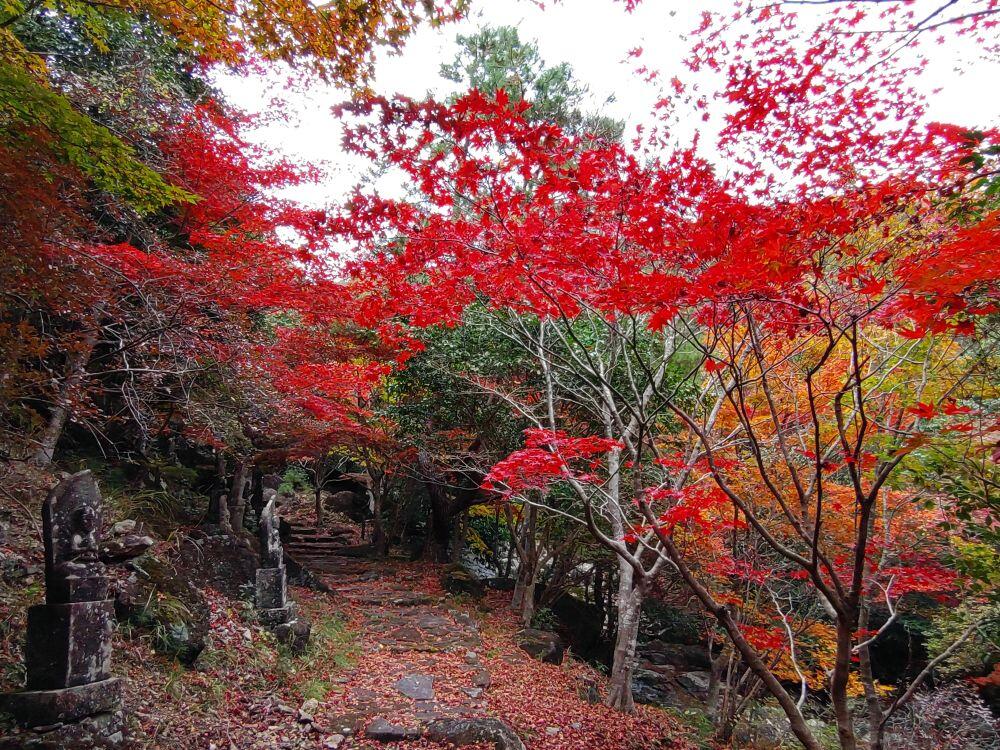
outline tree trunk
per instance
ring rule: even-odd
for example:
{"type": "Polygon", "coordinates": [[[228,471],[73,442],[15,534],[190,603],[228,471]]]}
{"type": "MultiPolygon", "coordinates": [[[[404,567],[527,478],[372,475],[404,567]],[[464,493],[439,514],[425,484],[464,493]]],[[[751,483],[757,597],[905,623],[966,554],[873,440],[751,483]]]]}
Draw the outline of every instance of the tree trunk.
{"type": "Polygon", "coordinates": [[[221,499],[226,493],[226,460],[225,453],[220,450],[216,450],[216,476],[214,480],[209,502],[206,520],[208,524],[217,525],[221,524],[224,512],[228,524],[228,511],[224,511],[220,506],[221,499]]]}
{"type": "Polygon", "coordinates": [[[848,683],[850,670],[853,627],[839,618],[837,625],[837,638],[835,663],[831,683],[831,697],[841,750],[856,750],[856,740],[848,695],[848,683]]]}
{"type": "Polygon", "coordinates": [[[421,450],[418,454],[418,466],[423,477],[422,481],[428,493],[430,504],[428,531],[423,551],[423,559],[433,562],[448,562],[447,552],[451,534],[451,504],[444,488],[436,479],[437,475],[430,455],[421,450]]]}
{"type": "Polygon", "coordinates": [[[98,331],[96,327],[93,331],[88,332],[81,343],[80,348],[69,355],[66,365],[66,375],[60,387],[54,404],[50,412],[48,421],[32,458],[33,463],[42,467],[50,465],[54,457],[56,448],[65,426],[72,414],[72,406],[73,394],[82,384],[86,375],[86,369],[98,339],[98,331]]]}
{"type": "Polygon", "coordinates": [[[459,564],[464,550],[466,515],[465,513],[460,513],[451,525],[450,550],[450,562],[453,564],[459,564]]]}
{"type": "Polygon", "coordinates": [[[317,481],[315,486],[314,497],[315,522],[317,527],[322,525],[324,516],[322,498],[322,485],[317,481]]]}
{"type": "Polygon", "coordinates": [[[641,609],[645,592],[646,581],[642,579],[634,583],[634,569],[623,560],[619,560],[619,572],[617,632],[609,681],[609,689],[606,704],[623,712],[632,713],[635,707],[632,691],[632,680],[641,609]]]}
{"type": "Polygon", "coordinates": [[[722,676],[729,660],[729,657],[724,648],[719,656],[713,659],[710,647],[709,652],[709,657],[711,666],[708,693],[706,701],[706,713],[713,724],[718,725],[719,707],[722,684],[723,683],[722,676]]]}
{"type": "Polygon", "coordinates": [[[533,505],[529,507],[525,523],[522,547],[523,551],[523,557],[521,565],[524,569],[523,594],[520,603],[520,618],[524,627],[530,627],[535,611],[535,593],[538,574],[539,553],[536,537],[538,512],[538,508],[533,505]]]}
{"type": "Polygon", "coordinates": [[[373,519],[372,542],[376,557],[384,557],[388,550],[388,539],[385,532],[382,521],[383,487],[384,475],[380,474],[372,477],[371,491],[371,510],[373,519]]]}
{"type": "Polygon", "coordinates": [[[260,516],[264,508],[263,493],[263,473],[257,466],[252,471],[251,488],[251,504],[254,514],[254,519],[259,522],[260,516]]]}
{"type": "Polygon", "coordinates": [[[231,524],[229,507],[227,495],[223,494],[220,495],[218,500],[219,514],[219,525],[223,533],[231,535],[233,532],[233,528],[231,524]]]}
{"type": "Polygon", "coordinates": [[[247,477],[251,467],[250,462],[244,459],[238,462],[229,497],[229,520],[232,533],[239,533],[243,528],[246,504],[246,491],[247,477]]]}
{"type": "MultiPolygon", "coordinates": [[[[880,700],[875,685],[875,681],[872,669],[870,646],[862,646],[858,652],[860,678],[864,688],[866,704],[868,711],[869,735],[869,745],[873,748],[880,748],[882,743],[882,736],[883,713],[880,700]]],[[[868,629],[870,617],[869,607],[864,603],[859,618],[859,630],[864,633],[868,629]]]]}

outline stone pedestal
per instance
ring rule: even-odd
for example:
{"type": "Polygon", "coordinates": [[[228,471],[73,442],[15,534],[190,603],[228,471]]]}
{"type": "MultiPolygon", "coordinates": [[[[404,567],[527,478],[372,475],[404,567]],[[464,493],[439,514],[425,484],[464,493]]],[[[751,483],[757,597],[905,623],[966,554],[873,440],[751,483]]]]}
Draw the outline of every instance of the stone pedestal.
{"type": "Polygon", "coordinates": [[[59,604],[44,604],[30,607],[28,611],[27,632],[25,653],[28,690],[43,690],[74,687],[108,680],[111,676],[111,642],[114,611],[113,600],[59,604]]]}
{"type": "Polygon", "coordinates": [[[122,684],[118,678],[109,678],[101,681],[70,687],[45,690],[28,690],[3,696],[3,709],[12,715],[20,725],[32,727],[76,722],[88,716],[114,712],[121,703],[122,684]]]}
{"type": "Polygon", "coordinates": [[[259,568],[256,572],[256,605],[258,609],[276,609],[285,607],[287,602],[287,579],[285,567],[283,565],[273,568],[259,568]]]}

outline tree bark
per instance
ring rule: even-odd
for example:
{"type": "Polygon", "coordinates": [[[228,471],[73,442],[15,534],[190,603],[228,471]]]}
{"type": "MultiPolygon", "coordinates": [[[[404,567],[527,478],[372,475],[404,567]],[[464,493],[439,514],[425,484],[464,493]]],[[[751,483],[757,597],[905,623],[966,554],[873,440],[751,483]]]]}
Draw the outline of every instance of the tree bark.
{"type": "Polygon", "coordinates": [[[239,533],[243,528],[246,504],[246,492],[247,476],[252,466],[248,460],[244,459],[238,462],[229,497],[229,521],[232,533],[239,533]]]}
{"type": "Polygon", "coordinates": [[[228,524],[228,511],[223,510],[221,506],[221,498],[226,494],[226,458],[225,453],[221,450],[216,450],[216,474],[209,502],[207,514],[207,523],[217,525],[222,523],[224,513],[228,524]]]}
{"type": "Polygon", "coordinates": [[[373,518],[372,542],[376,556],[384,557],[388,550],[388,540],[382,522],[382,511],[384,487],[384,474],[380,472],[368,472],[371,479],[371,510],[373,518]]]}
{"type": "Polygon", "coordinates": [[[641,609],[645,592],[646,582],[643,578],[636,582],[634,569],[623,560],[619,560],[618,612],[617,623],[617,632],[609,681],[609,689],[606,704],[621,711],[630,713],[636,710],[632,690],[632,676],[634,668],[641,609]]]}
{"type": "Polygon", "coordinates": [[[430,509],[428,529],[422,556],[426,560],[433,562],[448,562],[447,552],[451,534],[451,504],[444,488],[436,479],[437,474],[430,456],[426,451],[420,451],[417,458],[422,480],[430,499],[430,509]]]}
{"type": "MultiPolygon", "coordinates": [[[[872,747],[876,747],[878,743],[879,731],[883,721],[883,715],[880,699],[877,692],[872,668],[870,646],[864,645],[858,650],[859,670],[864,689],[869,723],[869,741],[872,747]]],[[[859,620],[859,631],[866,632],[869,626],[870,612],[868,605],[863,604],[859,620]]]]}
{"type": "Polygon", "coordinates": [[[72,414],[72,395],[84,381],[86,374],[86,368],[97,343],[98,331],[96,327],[86,334],[79,349],[69,355],[66,365],[66,375],[60,387],[54,404],[50,412],[48,421],[32,458],[33,463],[42,467],[50,465],[54,457],[56,448],[65,426],[72,414]]]}
{"type": "Polygon", "coordinates": [[[856,740],[853,723],[853,719],[848,698],[848,683],[850,671],[853,627],[842,619],[838,619],[837,627],[835,663],[831,683],[831,697],[841,750],[856,750],[856,740]]]}

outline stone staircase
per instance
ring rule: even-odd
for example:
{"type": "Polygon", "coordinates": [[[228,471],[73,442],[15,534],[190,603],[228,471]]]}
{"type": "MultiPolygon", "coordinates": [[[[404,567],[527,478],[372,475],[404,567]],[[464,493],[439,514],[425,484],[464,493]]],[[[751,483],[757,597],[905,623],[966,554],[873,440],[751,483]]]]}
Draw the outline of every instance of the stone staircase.
{"type": "Polygon", "coordinates": [[[372,550],[371,544],[356,544],[356,529],[347,525],[337,525],[327,528],[319,528],[290,522],[283,542],[285,553],[302,567],[314,572],[327,572],[336,567],[337,558],[350,557],[354,558],[368,556],[372,550]]]}

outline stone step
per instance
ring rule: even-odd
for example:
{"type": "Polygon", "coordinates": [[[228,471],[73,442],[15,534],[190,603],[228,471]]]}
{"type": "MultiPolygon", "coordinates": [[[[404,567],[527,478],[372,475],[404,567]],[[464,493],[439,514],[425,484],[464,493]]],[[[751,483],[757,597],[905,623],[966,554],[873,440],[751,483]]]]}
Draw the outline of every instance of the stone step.
{"type": "Polygon", "coordinates": [[[327,546],[331,544],[342,545],[349,542],[354,537],[347,535],[343,536],[329,536],[309,538],[291,538],[285,542],[285,546],[298,546],[302,547],[319,546],[327,546]]]}
{"type": "Polygon", "coordinates": [[[293,545],[286,546],[286,551],[298,561],[308,559],[315,560],[327,557],[353,557],[357,558],[366,557],[372,554],[374,548],[369,544],[361,544],[359,545],[343,545],[318,548],[297,548],[293,545]]]}
{"type": "Polygon", "coordinates": [[[355,530],[353,526],[342,524],[338,524],[333,526],[320,528],[308,526],[303,526],[289,525],[289,534],[292,536],[306,536],[326,534],[330,533],[337,534],[353,534],[355,530]]]}

